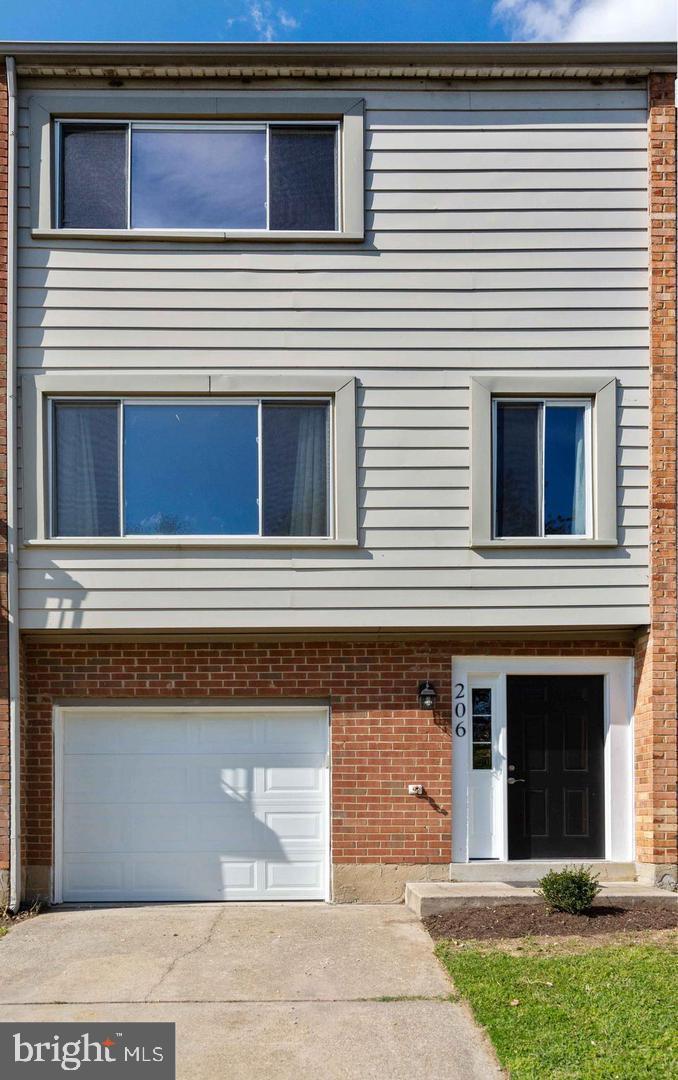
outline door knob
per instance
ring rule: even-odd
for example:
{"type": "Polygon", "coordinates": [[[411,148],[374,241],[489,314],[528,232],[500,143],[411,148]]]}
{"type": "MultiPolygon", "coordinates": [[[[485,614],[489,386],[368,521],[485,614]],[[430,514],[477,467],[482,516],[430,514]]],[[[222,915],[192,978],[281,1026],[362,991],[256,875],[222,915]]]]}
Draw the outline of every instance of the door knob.
{"type": "Polygon", "coordinates": [[[509,777],[507,781],[508,784],[523,783],[525,783],[525,780],[520,778],[510,777],[509,777]]]}

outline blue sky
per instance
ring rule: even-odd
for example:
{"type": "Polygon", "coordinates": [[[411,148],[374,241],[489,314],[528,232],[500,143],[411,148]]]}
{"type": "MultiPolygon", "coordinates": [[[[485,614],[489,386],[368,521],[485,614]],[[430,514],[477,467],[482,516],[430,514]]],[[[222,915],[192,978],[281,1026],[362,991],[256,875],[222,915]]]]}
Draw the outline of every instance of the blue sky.
{"type": "Polygon", "coordinates": [[[284,0],[280,3],[260,0],[127,0],[4,0],[0,23],[3,38],[19,38],[163,40],[265,40],[268,36],[280,40],[480,40],[506,36],[500,27],[492,24],[492,0],[329,0],[284,0]]]}
{"type": "Polygon", "coordinates": [[[676,12],[675,0],[192,0],[3,0],[0,11],[0,40],[112,40],[283,41],[430,40],[471,41],[494,40],[665,40],[675,38],[676,12]]]}

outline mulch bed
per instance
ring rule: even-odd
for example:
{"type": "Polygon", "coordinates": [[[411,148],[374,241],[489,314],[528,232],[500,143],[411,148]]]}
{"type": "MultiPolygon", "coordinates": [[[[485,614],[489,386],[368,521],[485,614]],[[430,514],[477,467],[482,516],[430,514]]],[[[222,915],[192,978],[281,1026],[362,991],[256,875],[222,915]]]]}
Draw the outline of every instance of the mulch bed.
{"type": "Polygon", "coordinates": [[[447,939],[502,939],[535,936],[589,936],[630,931],[678,929],[678,908],[671,909],[653,904],[637,904],[627,907],[605,905],[601,903],[582,916],[556,912],[547,912],[542,905],[522,904],[459,908],[443,914],[425,917],[423,923],[434,940],[447,939]]]}

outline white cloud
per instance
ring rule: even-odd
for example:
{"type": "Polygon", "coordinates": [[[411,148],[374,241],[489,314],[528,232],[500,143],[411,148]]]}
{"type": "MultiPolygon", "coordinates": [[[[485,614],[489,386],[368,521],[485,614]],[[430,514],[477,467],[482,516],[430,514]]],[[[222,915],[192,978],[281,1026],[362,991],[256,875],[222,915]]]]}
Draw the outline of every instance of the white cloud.
{"type": "Polygon", "coordinates": [[[677,16],[675,0],[495,0],[493,15],[505,25],[514,40],[541,41],[628,41],[674,40],[676,36],[677,16]]]}
{"type": "Polygon", "coordinates": [[[278,19],[281,26],[286,29],[295,29],[299,27],[299,21],[283,9],[279,9],[277,13],[278,19]]]}
{"type": "Polygon", "coordinates": [[[254,2],[249,5],[249,15],[256,32],[259,36],[259,40],[272,41],[275,37],[275,26],[270,16],[269,5],[254,2]]]}
{"type": "Polygon", "coordinates": [[[268,42],[276,40],[281,32],[298,29],[300,22],[286,10],[281,8],[275,8],[271,0],[251,0],[246,5],[246,11],[239,15],[230,17],[226,20],[226,26],[230,30],[239,25],[249,28],[259,40],[268,42]]]}

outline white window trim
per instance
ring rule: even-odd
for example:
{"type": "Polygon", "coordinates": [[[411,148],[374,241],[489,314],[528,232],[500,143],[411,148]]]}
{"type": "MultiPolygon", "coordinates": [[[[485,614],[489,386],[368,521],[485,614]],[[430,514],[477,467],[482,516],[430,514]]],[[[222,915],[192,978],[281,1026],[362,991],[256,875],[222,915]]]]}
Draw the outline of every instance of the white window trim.
{"type": "Polygon", "coordinates": [[[249,374],[207,375],[160,373],[150,375],[122,372],[26,376],[22,379],[23,489],[22,542],[24,546],[77,547],[146,547],[283,548],[287,549],[358,546],[356,418],[356,380],[317,375],[303,377],[249,374]],[[193,403],[198,399],[207,402],[228,399],[330,400],[330,493],[333,534],[325,537],[213,536],[173,535],[169,536],[55,537],[50,536],[51,492],[50,442],[48,422],[51,399],[65,400],[76,398],[87,400],[151,400],[155,402],[183,400],[193,403]]]}
{"type": "Polygon", "coordinates": [[[611,547],[618,545],[617,528],[617,465],[616,380],[587,375],[528,377],[500,376],[474,376],[470,380],[471,440],[471,523],[469,546],[476,548],[528,548],[611,547]],[[566,400],[591,398],[591,535],[555,535],[539,537],[495,537],[493,533],[494,509],[493,476],[493,399],[505,397],[541,400],[559,397],[566,400]]]}
{"type": "Polygon", "coordinates": [[[295,91],[273,95],[269,92],[249,93],[203,91],[187,92],[166,91],[161,95],[122,90],[114,92],[89,90],[85,92],[57,91],[35,93],[30,98],[30,167],[32,236],[37,239],[90,239],[224,242],[228,241],[293,242],[362,241],[365,235],[364,206],[364,100],[352,94],[329,93],[324,95],[295,91]],[[54,121],[190,123],[208,122],[315,123],[336,123],[339,128],[338,164],[339,174],[339,226],[336,230],[308,231],[149,229],[62,229],[56,226],[55,184],[58,166],[54,133],[54,121]]]}
{"type": "MultiPolygon", "coordinates": [[[[468,710],[469,687],[484,685],[496,687],[493,727],[494,817],[497,839],[496,860],[512,865],[508,857],[506,691],[506,676],[511,675],[599,675],[604,676],[604,782],[605,840],[604,861],[631,862],[635,856],[634,842],[633,697],[634,663],[631,657],[518,658],[499,656],[456,656],[452,662],[452,699],[456,706],[463,703],[468,710]]],[[[453,815],[452,860],[456,863],[469,863],[469,795],[471,776],[470,722],[466,724],[464,737],[457,734],[456,725],[468,715],[455,712],[452,723],[452,767],[453,815]]]]}
{"type": "Polygon", "coordinates": [[[515,397],[505,397],[498,395],[492,398],[492,510],[493,538],[504,541],[523,540],[538,541],[555,537],[559,539],[571,535],[576,539],[593,539],[593,534],[593,470],[591,428],[592,399],[586,397],[562,398],[550,398],[546,396],[515,397]],[[497,516],[497,406],[506,403],[542,404],[540,439],[540,469],[539,482],[540,502],[539,511],[541,532],[533,536],[519,537],[498,534],[496,526],[497,516]],[[583,533],[571,534],[545,534],[545,487],[544,476],[546,407],[583,406],[585,407],[584,432],[585,458],[585,515],[586,527],[583,533]]]}

